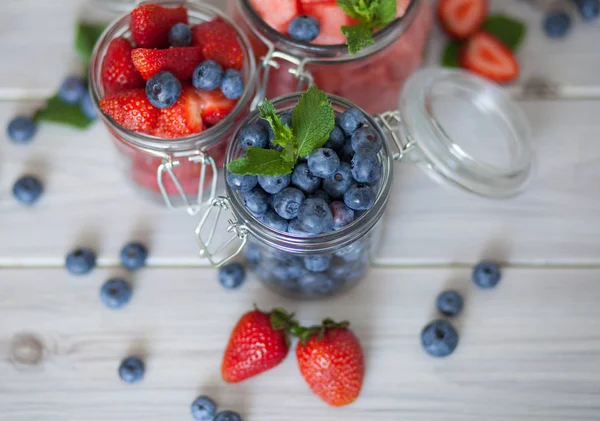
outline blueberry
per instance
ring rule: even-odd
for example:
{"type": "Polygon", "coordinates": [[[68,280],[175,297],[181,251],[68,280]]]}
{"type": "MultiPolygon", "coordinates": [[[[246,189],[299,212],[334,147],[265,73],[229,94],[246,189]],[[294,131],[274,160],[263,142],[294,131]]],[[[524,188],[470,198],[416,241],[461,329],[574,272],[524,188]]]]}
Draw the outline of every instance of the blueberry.
{"type": "Polygon", "coordinates": [[[125,245],[122,249],[120,255],[121,262],[123,266],[127,269],[132,270],[136,270],[141,268],[145,266],[148,253],[147,248],[142,244],[138,242],[132,242],[125,245]]]}
{"type": "Polygon", "coordinates": [[[145,93],[151,104],[158,108],[164,109],[173,106],[177,101],[181,95],[182,91],[182,86],[180,81],[170,72],[163,71],[152,76],[146,83],[145,93]]]}
{"type": "Polygon", "coordinates": [[[322,272],[328,269],[330,265],[331,259],[331,255],[314,255],[310,256],[304,257],[304,264],[307,269],[312,272],[322,272]]]}
{"type": "Polygon", "coordinates": [[[301,163],[296,165],[292,173],[292,184],[304,192],[308,194],[314,193],[320,186],[321,182],[321,179],[312,173],[306,163],[301,163]]]}
{"type": "Polygon", "coordinates": [[[171,27],[168,36],[169,42],[171,46],[176,47],[186,47],[191,45],[192,39],[192,34],[190,28],[186,24],[182,23],[178,23],[171,27]]]}
{"type": "Polygon", "coordinates": [[[340,166],[340,161],[336,152],[331,149],[324,148],[320,148],[313,151],[308,157],[308,166],[311,173],[316,176],[322,178],[327,178],[334,174],[340,166]]]}
{"type": "Polygon", "coordinates": [[[352,168],[350,164],[345,162],[342,162],[337,170],[329,177],[323,180],[322,185],[323,189],[334,199],[338,199],[342,198],[347,190],[349,189],[353,182],[352,172],[352,168]]]}
{"type": "Polygon", "coordinates": [[[600,0],[573,0],[578,9],[583,19],[583,20],[590,21],[599,17],[600,11],[600,0]]]}
{"type": "Polygon", "coordinates": [[[378,153],[383,147],[383,142],[381,138],[373,128],[367,127],[361,127],[352,134],[351,139],[352,146],[355,152],[359,152],[363,150],[369,151],[374,153],[378,153]]]}
{"type": "Polygon", "coordinates": [[[98,118],[98,114],[89,91],[86,90],[86,92],[81,100],[80,107],[84,115],[91,120],[95,120],[98,118]]]}
{"type": "Polygon", "coordinates": [[[441,313],[447,316],[453,316],[458,315],[461,311],[463,307],[463,300],[461,295],[457,292],[452,290],[441,292],[438,296],[436,302],[437,307],[441,313]]]}
{"type": "Polygon", "coordinates": [[[38,201],[41,196],[43,192],[43,187],[40,181],[36,177],[32,176],[23,176],[17,180],[13,186],[12,191],[14,198],[22,204],[27,205],[31,205],[38,201]]]}
{"type": "Polygon", "coordinates": [[[241,416],[237,413],[232,411],[224,411],[217,413],[213,421],[242,421],[242,420],[241,416]]]}
{"type": "Polygon", "coordinates": [[[567,11],[561,10],[552,10],[545,15],[543,22],[543,27],[545,32],[547,36],[554,38],[559,38],[565,36],[569,30],[571,26],[571,18],[567,11]]]}
{"type": "Polygon", "coordinates": [[[326,148],[337,150],[341,149],[345,143],[345,137],[343,132],[341,128],[336,125],[331,132],[327,141],[324,146],[326,148]]]}
{"type": "Polygon", "coordinates": [[[304,275],[306,271],[304,268],[302,263],[297,259],[288,257],[288,258],[284,260],[280,260],[276,262],[271,271],[272,275],[278,280],[283,281],[295,280],[304,275]]]}
{"type": "Polygon", "coordinates": [[[298,282],[302,292],[311,296],[325,296],[330,295],[333,291],[335,286],[334,281],[328,278],[326,274],[322,273],[310,272],[299,278],[298,282]]]}
{"type": "Polygon", "coordinates": [[[145,367],[144,363],[140,358],[136,357],[129,357],[123,360],[119,368],[119,375],[122,380],[128,383],[134,383],[139,382],[143,378],[145,371],[145,367]]]}
{"type": "Polygon", "coordinates": [[[191,405],[191,411],[193,418],[197,421],[212,421],[216,413],[216,403],[212,399],[207,396],[200,396],[194,400],[191,405]]]}
{"type": "Polygon", "coordinates": [[[342,248],[334,253],[336,257],[339,257],[345,261],[351,262],[359,260],[363,254],[363,250],[362,243],[358,241],[355,242],[342,248]]]}
{"type": "Polygon", "coordinates": [[[231,263],[219,268],[218,274],[218,278],[220,283],[224,288],[229,289],[235,289],[242,285],[246,278],[246,274],[245,270],[241,264],[237,263],[231,263]]]}
{"type": "Polygon", "coordinates": [[[226,179],[227,183],[233,190],[241,192],[246,192],[256,187],[257,183],[257,176],[249,175],[243,175],[233,174],[226,170],[226,179]]]}
{"type": "Polygon", "coordinates": [[[70,76],[63,81],[59,89],[58,94],[58,98],[62,101],[67,104],[75,104],[79,103],[82,99],[86,91],[86,86],[83,80],[78,77],[74,76],[70,76]]]}
{"type": "Polygon", "coordinates": [[[274,137],[274,132],[269,122],[265,120],[261,119],[257,119],[259,120],[256,120],[255,124],[257,124],[264,128],[265,132],[267,135],[268,141],[271,141],[274,137]]]}
{"type": "Polygon", "coordinates": [[[118,279],[114,278],[107,281],[103,284],[100,290],[100,300],[105,306],[111,309],[116,309],[124,307],[130,300],[132,295],[132,289],[129,283],[122,279],[118,279]]]}
{"type": "Polygon", "coordinates": [[[91,250],[87,248],[78,248],[73,251],[67,255],[65,264],[68,271],[72,274],[77,275],[81,275],[88,274],[96,265],[96,254],[91,250]]]}
{"type": "Polygon", "coordinates": [[[323,190],[319,189],[309,196],[311,198],[320,198],[324,200],[328,203],[332,202],[331,201],[331,197],[323,190]]]}
{"type": "Polygon", "coordinates": [[[382,166],[376,154],[364,151],[362,151],[355,154],[351,163],[353,178],[360,183],[373,184],[380,180],[382,172],[382,166]]]}
{"type": "Polygon", "coordinates": [[[275,194],[288,187],[291,181],[291,174],[285,174],[287,175],[273,176],[258,176],[258,182],[263,189],[268,193],[275,194]]]}
{"type": "Polygon", "coordinates": [[[350,136],[360,127],[364,124],[366,120],[363,112],[356,108],[350,108],[340,115],[339,122],[340,126],[346,135],[350,136]]]}
{"type": "Polygon", "coordinates": [[[30,141],[33,137],[36,132],[37,127],[35,122],[32,118],[23,116],[19,116],[12,119],[9,123],[7,129],[7,133],[10,139],[15,143],[26,143],[30,141]]]}
{"type": "Polygon", "coordinates": [[[354,211],[348,207],[341,201],[335,201],[330,204],[330,209],[332,213],[333,219],[333,229],[338,230],[348,225],[354,221],[354,211]]]}
{"type": "Polygon", "coordinates": [[[288,227],[288,233],[297,235],[302,236],[308,236],[310,235],[304,228],[298,219],[299,218],[294,218],[289,222],[288,227]]]}
{"type": "Polygon", "coordinates": [[[475,284],[481,288],[492,288],[497,285],[501,278],[501,274],[500,269],[498,265],[492,262],[486,261],[482,261],[476,265],[473,269],[472,275],[472,279],[475,284]]]}
{"type": "Polygon", "coordinates": [[[288,221],[284,219],[280,216],[272,209],[268,209],[264,216],[261,219],[264,224],[276,230],[283,232],[288,232],[288,221]]]}
{"type": "Polygon", "coordinates": [[[263,125],[256,123],[252,123],[254,124],[247,125],[241,128],[239,132],[237,137],[240,147],[245,151],[252,147],[261,148],[266,148],[268,141],[268,134],[263,125]]]}
{"type": "Polygon", "coordinates": [[[376,196],[374,192],[372,187],[364,184],[353,184],[347,191],[344,195],[344,203],[350,208],[354,210],[365,210],[370,209],[373,205],[375,201],[376,196]]]}
{"type": "Polygon", "coordinates": [[[289,109],[280,113],[279,116],[283,123],[289,127],[292,127],[292,123],[294,110],[293,109],[289,109]]]}
{"type": "Polygon", "coordinates": [[[341,159],[342,162],[351,162],[352,158],[353,158],[355,153],[352,147],[352,143],[350,137],[344,144],[341,150],[339,155],[341,159]]]}
{"type": "Polygon", "coordinates": [[[259,246],[254,243],[248,243],[245,248],[245,257],[247,261],[251,266],[255,266],[256,265],[260,262],[262,257],[261,252],[259,246]]]}
{"type": "Polygon", "coordinates": [[[246,207],[253,215],[257,216],[261,216],[267,211],[268,207],[268,195],[260,187],[256,187],[251,190],[247,192],[242,193],[242,197],[244,201],[246,207]]]}
{"type": "Polygon", "coordinates": [[[287,187],[273,197],[273,207],[277,214],[283,218],[289,220],[297,217],[299,209],[305,198],[304,194],[298,189],[291,187],[287,187]]]}
{"type": "Polygon", "coordinates": [[[313,234],[325,233],[331,231],[333,226],[333,217],[328,205],[323,199],[317,198],[309,198],[303,202],[298,211],[298,219],[307,232],[313,234]]]}
{"type": "Polygon", "coordinates": [[[452,325],[448,322],[444,320],[437,320],[425,326],[421,333],[421,343],[427,353],[435,357],[444,357],[449,355],[456,349],[458,342],[458,334],[452,325]]]}
{"type": "Polygon", "coordinates": [[[234,69],[229,69],[225,71],[225,73],[221,85],[221,90],[224,96],[232,100],[239,99],[237,98],[241,97],[244,91],[244,84],[242,76],[240,72],[234,69]]]}
{"type": "Polygon", "coordinates": [[[319,20],[312,16],[304,15],[300,15],[292,19],[288,25],[288,33],[291,38],[300,41],[309,42],[317,38],[321,30],[319,20]]]}
{"type": "Polygon", "coordinates": [[[225,73],[221,65],[212,60],[206,60],[196,67],[193,73],[193,85],[198,89],[204,91],[212,91],[218,88],[221,84],[225,73]]]}

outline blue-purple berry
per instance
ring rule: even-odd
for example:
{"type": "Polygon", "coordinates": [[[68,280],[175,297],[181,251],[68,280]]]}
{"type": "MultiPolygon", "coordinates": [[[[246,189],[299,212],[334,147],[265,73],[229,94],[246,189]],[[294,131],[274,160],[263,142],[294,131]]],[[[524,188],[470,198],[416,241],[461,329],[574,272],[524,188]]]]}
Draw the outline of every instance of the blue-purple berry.
{"type": "Polygon", "coordinates": [[[170,45],[174,47],[186,47],[191,45],[192,40],[192,36],[191,29],[184,23],[178,23],[171,27],[169,31],[168,37],[170,45]]]}
{"type": "Polygon", "coordinates": [[[283,175],[275,176],[270,176],[258,175],[258,182],[263,189],[268,193],[275,194],[279,192],[290,185],[291,181],[291,174],[287,174],[283,175]]]}
{"type": "Polygon", "coordinates": [[[197,89],[204,91],[212,91],[220,87],[224,77],[225,72],[221,65],[212,60],[205,60],[196,67],[193,73],[192,82],[197,89]]]}
{"type": "Polygon", "coordinates": [[[120,378],[127,383],[136,383],[142,380],[145,373],[145,364],[140,358],[132,356],[127,358],[123,360],[118,370],[120,378]]]}
{"type": "Polygon", "coordinates": [[[318,37],[321,29],[319,20],[312,16],[306,15],[299,15],[292,19],[288,25],[288,33],[291,38],[300,41],[309,42],[318,37]]]}
{"type": "Polygon", "coordinates": [[[291,187],[287,187],[280,192],[273,196],[273,207],[277,214],[283,218],[289,220],[296,218],[300,207],[306,198],[303,192],[298,189],[291,187]]]}
{"type": "Polygon", "coordinates": [[[37,177],[31,176],[23,176],[16,181],[12,189],[12,193],[15,199],[22,204],[27,205],[32,205],[39,200],[43,192],[43,186],[37,177]]]}
{"type": "Polygon", "coordinates": [[[352,168],[348,162],[342,162],[337,170],[329,177],[323,180],[322,185],[323,190],[334,199],[341,199],[353,183],[352,168]]]}
{"type": "Polygon", "coordinates": [[[210,397],[202,395],[204,396],[200,396],[193,401],[191,405],[191,413],[194,420],[199,421],[212,421],[216,413],[217,406],[215,402],[210,397]]]}
{"type": "Polygon", "coordinates": [[[246,192],[242,193],[242,198],[244,202],[245,207],[255,216],[260,216],[264,215],[268,208],[268,200],[269,196],[261,187],[256,187],[246,192]]]}
{"type": "Polygon", "coordinates": [[[268,143],[268,134],[263,124],[255,123],[244,126],[241,128],[238,134],[237,139],[239,143],[240,148],[246,151],[250,148],[265,148],[268,143]]]}
{"type": "Polygon", "coordinates": [[[88,274],[91,270],[95,268],[96,264],[96,256],[95,252],[88,248],[78,248],[69,253],[66,258],[65,265],[67,269],[71,274],[78,275],[83,275],[88,274]]]}
{"type": "Polygon", "coordinates": [[[426,352],[432,356],[437,357],[444,357],[449,355],[454,352],[458,344],[458,333],[450,323],[444,320],[437,320],[425,326],[421,333],[421,343],[426,352]]]}
{"type": "Polygon", "coordinates": [[[269,227],[281,232],[288,232],[288,221],[280,216],[272,209],[268,209],[261,219],[262,222],[269,227]]]}
{"type": "Polygon", "coordinates": [[[382,149],[383,145],[383,141],[376,131],[370,127],[361,127],[354,132],[351,137],[351,141],[354,152],[368,151],[374,153],[378,153],[382,149]]]}
{"type": "Polygon", "coordinates": [[[459,314],[462,310],[463,306],[463,300],[461,295],[457,291],[449,290],[443,292],[439,294],[436,300],[436,305],[439,311],[446,316],[455,316],[459,314]]]}
{"type": "Polygon", "coordinates": [[[118,309],[123,307],[131,301],[132,293],[132,289],[130,284],[122,279],[114,278],[105,282],[100,289],[100,300],[107,308],[114,309],[118,309]]]}
{"type": "Polygon", "coordinates": [[[495,287],[501,279],[501,274],[500,267],[496,264],[492,262],[488,261],[482,261],[476,265],[473,269],[472,275],[472,279],[475,284],[481,288],[487,289],[495,287]]]}
{"type": "Polygon", "coordinates": [[[328,205],[323,199],[317,198],[309,198],[302,203],[298,211],[298,219],[299,221],[307,232],[313,234],[317,234],[329,232],[333,229],[333,217],[328,205]]]}
{"type": "Polygon", "coordinates": [[[380,180],[382,173],[382,165],[377,155],[371,152],[361,151],[355,154],[351,162],[352,173],[353,179],[360,183],[372,184],[377,182],[380,180]]]}
{"type": "Polygon", "coordinates": [[[330,204],[330,209],[332,213],[333,219],[333,229],[337,230],[341,229],[350,224],[354,221],[355,216],[355,212],[340,201],[335,201],[330,204]]]}
{"type": "Polygon", "coordinates": [[[293,185],[301,190],[305,193],[310,194],[315,192],[321,185],[321,178],[313,174],[306,163],[301,163],[296,165],[292,173],[292,178],[291,180],[293,185]]]}
{"type": "Polygon", "coordinates": [[[232,69],[227,69],[223,77],[221,84],[221,90],[224,96],[229,99],[233,100],[237,99],[241,97],[244,91],[244,84],[243,79],[241,74],[238,70],[232,69]]]}
{"type": "Polygon", "coordinates": [[[234,190],[243,193],[249,191],[257,186],[258,181],[257,176],[251,175],[244,175],[234,174],[229,171],[226,171],[226,181],[229,186],[234,190]]]}
{"type": "Polygon", "coordinates": [[[182,84],[173,74],[167,71],[162,71],[152,76],[146,83],[145,91],[147,97],[151,104],[158,108],[164,109],[173,106],[181,96],[182,90],[182,84]]]}
{"type": "Polygon", "coordinates": [[[15,143],[28,143],[32,139],[36,132],[37,128],[35,121],[32,118],[24,116],[19,116],[12,119],[7,127],[7,133],[9,138],[15,143]]]}
{"type": "Polygon", "coordinates": [[[120,256],[121,262],[124,267],[130,270],[136,270],[141,268],[145,266],[148,255],[148,251],[146,247],[142,244],[138,242],[132,242],[125,245],[121,251],[120,256]]]}
{"type": "Polygon", "coordinates": [[[367,210],[371,208],[375,202],[376,195],[372,187],[368,185],[364,184],[353,184],[346,192],[344,195],[344,203],[350,208],[354,210],[367,210]]]}
{"type": "Polygon", "coordinates": [[[241,264],[237,263],[233,263],[220,267],[218,273],[218,278],[220,283],[224,288],[229,289],[235,289],[241,286],[244,282],[246,278],[246,273],[244,268],[241,264]]]}

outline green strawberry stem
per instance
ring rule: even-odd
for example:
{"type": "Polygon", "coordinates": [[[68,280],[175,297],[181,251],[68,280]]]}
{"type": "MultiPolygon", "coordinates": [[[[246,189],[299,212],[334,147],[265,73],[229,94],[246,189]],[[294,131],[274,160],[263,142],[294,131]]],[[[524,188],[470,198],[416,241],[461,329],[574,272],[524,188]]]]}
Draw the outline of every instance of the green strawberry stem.
{"type": "Polygon", "coordinates": [[[301,326],[297,324],[292,326],[289,331],[290,334],[296,337],[305,345],[313,336],[318,335],[318,341],[322,340],[325,334],[328,330],[336,328],[345,329],[349,327],[350,323],[347,321],[340,322],[336,322],[333,320],[328,318],[324,319],[321,325],[314,326],[306,328],[301,326]]]}

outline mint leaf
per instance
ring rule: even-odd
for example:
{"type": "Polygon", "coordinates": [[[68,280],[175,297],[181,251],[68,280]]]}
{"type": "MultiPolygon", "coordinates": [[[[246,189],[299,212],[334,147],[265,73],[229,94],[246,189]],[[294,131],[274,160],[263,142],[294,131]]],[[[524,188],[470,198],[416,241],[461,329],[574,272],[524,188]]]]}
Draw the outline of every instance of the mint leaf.
{"type": "Polygon", "coordinates": [[[348,16],[359,21],[359,25],[349,26],[343,26],[341,29],[342,33],[346,35],[349,53],[353,54],[373,43],[373,31],[383,27],[395,19],[397,4],[396,0],[337,0],[337,4],[341,7],[348,16]]]}
{"type": "Polygon", "coordinates": [[[268,121],[274,132],[274,137],[271,143],[281,146],[285,148],[292,139],[293,137],[292,130],[287,125],[283,124],[282,120],[276,113],[275,107],[269,100],[265,99],[259,110],[260,112],[260,118],[268,121]]]}
{"type": "Polygon", "coordinates": [[[377,10],[375,23],[377,28],[383,27],[384,26],[395,20],[397,7],[396,0],[379,0],[379,4],[377,10]]]}
{"type": "Polygon", "coordinates": [[[524,23],[518,20],[502,14],[488,16],[483,24],[483,28],[485,31],[499,40],[511,50],[516,50],[523,40],[526,34],[526,27],[524,23]]]}
{"type": "Polygon", "coordinates": [[[347,38],[347,42],[348,50],[350,54],[354,54],[358,52],[369,45],[373,44],[372,29],[360,24],[352,26],[342,26],[341,31],[347,38]]]}
{"type": "Polygon", "coordinates": [[[37,111],[34,117],[35,121],[46,121],[70,126],[82,129],[88,128],[93,122],[93,120],[89,119],[82,111],[79,105],[66,104],[55,95],[55,96],[49,99],[44,108],[37,111]]]}
{"type": "Polygon", "coordinates": [[[294,111],[292,122],[293,131],[295,136],[296,148],[300,157],[304,157],[310,154],[314,150],[323,146],[328,139],[330,133],[333,129],[335,125],[335,119],[333,107],[326,94],[313,84],[307,91],[303,93],[294,111]]]}
{"type": "Polygon", "coordinates": [[[442,63],[443,67],[456,68],[460,67],[459,58],[460,49],[462,45],[462,42],[457,40],[452,40],[447,43],[442,56],[442,63]]]}
{"type": "Polygon", "coordinates": [[[283,159],[281,153],[275,150],[259,148],[249,148],[245,157],[234,160],[227,165],[228,170],[233,174],[248,175],[257,175],[274,176],[283,175],[291,173],[295,162],[289,162],[283,159]]]}
{"type": "Polygon", "coordinates": [[[105,29],[105,25],[99,25],[83,23],[79,22],[76,27],[75,48],[82,60],[86,63],[90,61],[95,44],[105,29]]]}

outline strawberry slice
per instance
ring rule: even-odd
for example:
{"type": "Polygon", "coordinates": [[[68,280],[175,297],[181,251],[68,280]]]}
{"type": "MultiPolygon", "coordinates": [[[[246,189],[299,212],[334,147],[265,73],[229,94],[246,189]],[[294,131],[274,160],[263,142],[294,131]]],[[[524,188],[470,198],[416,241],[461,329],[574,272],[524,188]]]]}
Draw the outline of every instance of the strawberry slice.
{"type": "Polygon", "coordinates": [[[298,4],[296,0],[251,0],[251,3],[254,9],[269,26],[282,33],[287,33],[289,22],[296,16],[301,14],[298,4]]]}
{"type": "Polygon", "coordinates": [[[139,48],[132,51],[131,56],[135,67],[146,81],[155,74],[162,71],[168,71],[172,73],[181,81],[185,81],[192,78],[193,72],[196,66],[203,60],[202,49],[199,47],[173,47],[163,50],[139,48]]]}
{"type": "MultiPolygon", "coordinates": [[[[342,44],[346,43],[346,37],[341,31],[341,26],[350,26],[358,23],[348,16],[341,7],[334,3],[329,4],[319,3],[312,4],[304,4],[303,9],[304,13],[318,19],[321,26],[321,30],[319,36],[311,43],[324,45],[333,44],[342,44]]],[[[286,27],[285,33],[288,32],[286,27]]]]}
{"type": "Polygon", "coordinates": [[[208,92],[198,90],[196,93],[200,99],[202,111],[202,119],[207,126],[213,126],[217,124],[229,114],[234,108],[237,103],[237,100],[231,100],[225,97],[220,90],[216,90],[208,92]]]}
{"type": "Polygon", "coordinates": [[[244,62],[244,54],[236,32],[230,25],[218,18],[212,21],[199,24],[192,27],[192,45],[201,47],[205,60],[214,60],[226,69],[233,68],[238,70],[242,69],[244,62]]]}
{"type": "Polygon", "coordinates": [[[169,46],[168,34],[172,26],[178,23],[188,23],[187,11],[185,7],[168,8],[155,4],[145,4],[134,9],[130,15],[130,29],[134,40],[140,48],[164,48],[169,46]]]}
{"type": "Polygon", "coordinates": [[[100,109],[107,115],[124,128],[130,130],[142,133],[151,134],[156,127],[160,113],[160,110],[152,105],[147,98],[145,93],[145,89],[132,89],[134,90],[123,91],[116,94],[105,97],[100,102],[100,109]]]}
{"type": "Polygon", "coordinates": [[[183,87],[182,94],[176,103],[171,107],[162,110],[158,120],[158,124],[153,134],[158,137],[171,139],[183,137],[199,133],[203,130],[203,126],[201,102],[194,88],[188,85],[183,87]]]}
{"type": "Polygon", "coordinates": [[[503,44],[498,40],[485,32],[478,32],[465,43],[460,55],[460,62],[461,66],[487,78],[497,82],[507,82],[515,79],[519,74],[519,65],[513,53],[503,44]]]}
{"type": "Polygon", "coordinates": [[[132,62],[131,55],[133,48],[129,40],[123,37],[119,37],[112,40],[108,47],[101,66],[101,78],[106,94],[111,95],[120,91],[144,87],[144,81],[132,62]]]}
{"type": "Polygon", "coordinates": [[[440,23],[447,33],[452,37],[459,39],[464,39],[474,34],[479,30],[485,19],[488,7],[487,0],[440,0],[438,4],[437,12],[440,23]]]}

